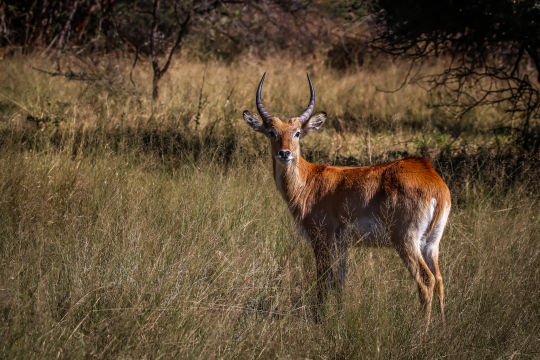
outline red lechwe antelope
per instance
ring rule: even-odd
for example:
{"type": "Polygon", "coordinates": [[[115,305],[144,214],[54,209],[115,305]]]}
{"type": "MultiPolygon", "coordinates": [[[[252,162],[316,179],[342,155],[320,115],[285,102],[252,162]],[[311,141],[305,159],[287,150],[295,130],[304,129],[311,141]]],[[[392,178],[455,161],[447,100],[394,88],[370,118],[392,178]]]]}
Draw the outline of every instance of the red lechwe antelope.
{"type": "Polygon", "coordinates": [[[267,112],[262,104],[261,91],[265,76],[264,74],[256,92],[256,106],[261,118],[247,111],[242,112],[244,119],[253,130],[263,133],[270,139],[275,184],[286,202],[300,232],[312,245],[316,261],[319,304],[324,303],[332,277],[332,263],[337,264],[338,295],[340,296],[345,279],[347,247],[356,245],[393,247],[397,252],[418,284],[420,298],[425,310],[426,327],[429,323],[433,294],[436,289],[439,300],[444,325],[444,291],[442,278],[438,264],[439,243],[450,211],[451,202],[449,189],[426,158],[408,158],[378,165],[359,167],[336,166],[313,164],[305,160],[300,153],[300,139],[312,132],[320,129],[326,119],[326,113],[312,114],[315,104],[315,92],[308,74],[311,96],[307,109],[299,116],[283,121],[267,112]]]}

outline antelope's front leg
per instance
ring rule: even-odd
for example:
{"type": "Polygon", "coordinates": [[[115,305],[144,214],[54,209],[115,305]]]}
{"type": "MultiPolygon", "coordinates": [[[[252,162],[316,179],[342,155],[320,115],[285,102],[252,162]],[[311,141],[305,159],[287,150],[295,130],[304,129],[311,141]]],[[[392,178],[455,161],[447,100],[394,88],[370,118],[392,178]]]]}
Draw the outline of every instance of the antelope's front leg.
{"type": "Polygon", "coordinates": [[[324,307],[328,292],[332,282],[331,253],[329,248],[323,244],[318,245],[313,247],[316,262],[317,276],[317,292],[318,300],[317,309],[318,315],[322,315],[324,312],[324,307]]]}
{"type": "Polygon", "coordinates": [[[340,311],[344,310],[343,309],[343,290],[345,282],[347,269],[347,260],[348,254],[347,247],[342,244],[337,250],[337,257],[335,261],[337,265],[337,279],[335,280],[337,293],[337,300],[340,311]]]}

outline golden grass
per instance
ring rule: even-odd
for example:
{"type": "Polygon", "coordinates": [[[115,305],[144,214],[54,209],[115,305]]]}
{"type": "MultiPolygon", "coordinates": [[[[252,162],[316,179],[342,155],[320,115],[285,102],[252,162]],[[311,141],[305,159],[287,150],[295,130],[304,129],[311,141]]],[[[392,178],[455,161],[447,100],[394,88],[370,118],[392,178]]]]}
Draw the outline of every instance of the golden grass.
{"type": "Polygon", "coordinates": [[[519,199],[511,192],[499,199],[497,207],[489,200],[463,209],[455,205],[441,248],[441,261],[447,289],[448,334],[443,334],[437,310],[427,340],[422,340],[422,319],[413,282],[396,254],[384,249],[359,249],[352,253],[345,297],[345,313],[341,316],[329,305],[328,317],[320,326],[312,321],[314,268],[310,248],[297,236],[281,199],[276,194],[267,165],[262,162],[225,171],[215,164],[202,165],[199,169],[186,165],[170,173],[148,168],[120,155],[79,161],[60,155],[10,153],[0,159],[2,254],[1,272],[2,304],[2,350],[4,357],[139,357],[247,358],[262,357],[355,358],[360,357],[401,358],[491,358],[518,354],[531,358],[537,350],[538,246],[539,225],[536,200],[519,199]]]}
{"type": "MultiPolygon", "coordinates": [[[[241,61],[232,65],[226,65],[215,62],[203,63],[178,58],[162,81],[160,99],[153,105],[150,95],[151,74],[149,62],[141,62],[133,73],[135,87],[129,80],[130,60],[104,57],[95,62],[71,59],[60,61],[62,70],[86,71],[88,76],[99,80],[88,82],[71,81],[61,77],[54,77],[38,72],[33,68],[55,70],[56,64],[46,59],[22,57],[3,61],[5,71],[1,74],[0,103],[5,115],[0,127],[9,129],[32,126],[27,116],[48,121],[45,131],[56,125],[61,131],[62,139],[73,137],[75,129],[108,129],[145,128],[175,130],[198,135],[225,128],[246,148],[253,148],[253,137],[239,115],[244,110],[256,111],[254,101],[255,90],[263,71],[268,73],[263,92],[266,109],[283,120],[302,112],[307,104],[309,92],[305,76],[306,64],[282,59],[241,61]]],[[[493,107],[476,109],[464,120],[455,120],[450,109],[430,109],[425,91],[416,86],[409,86],[398,92],[386,93],[376,89],[396,89],[401,85],[407,66],[396,64],[380,69],[370,69],[342,74],[327,69],[321,65],[312,65],[308,67],[315,85],[317,96],[316,111],[325,111],[330,115],[325,130],[336,129],[342,136],[336,137],[330,132],[332,146],[326,146],[325,152],[335,152],[337,147],[342,155],[360,156],[358,150],[368,148],[371,153],[407,148],[414,151],[414,144],[420,136],[432,136],[462,126],[462,130],[454,131],[459,137],[449,139],[457,146],[461,146],[463,142],[477,144],[486,142],[486,138],[478,135],[478,131],[468,131],[461,123],[473,122],[475,130],[483,130],[508,123],[503,112],[493,107]]],[[[307,138],[308,146],[316,146],[323,141],[307,138]]],[[[263,143],[257,139],[256,144],[260,149],[263,143]]]]}
{"type": "MultiPolygon", "coordinates": [[[[441,165],[456,200],[441,246],[441,266],[446,286],[448,332],[443,332],[436,306],[427,338],[422,335],[422,316],[414,283],[396,254],[387,249],[357,249],[351,253],[342,315],[330,298],[326,317],[320,325],[313,321],[315,271],[310,247],[299,238],[283,202],[274,187],[265,140],[254,134],[243,124],[240,114],[245,108],[254,111],[253,96],[262,68],[270,72],[264,89],[266,107],[277,114],[298,113],[308,98],[303,64],[280,60],[230,65],[177,62],[164,82],[159,103],[152,106],[146,85],[150,74],[140,69],[135,72],[136,89],[124,79],[129,69],[121,59],[118,71],[106,60],[93,71],[107,71],[114,81],[89,84],[47,77],[29,68],[50,66],[45,60],[21,58],[1,63],[7,71],[0,74],[0,128],[2,132],[0,164],[0,354],[1,358],[337,358],[434,359],[536,358],[539,354],[539,239],[538,195],[530,186],[534,176],[523,163],[517,181],[496,181],[498,175],[481,171],[482,162],[460,170],[441,165]],[[179,132],[184,143],[177,152],[166,150],[172,143],[149,145],[151,141],[163,141],[163,136],[144,140],[145,133],[179,132]],[[205,104],[195,125],[202,78],[205,71],[205,104]],[[27,115],[49,122],[31,122],[27,115]]],[[[303,150],[314,158],[341,160],[353,156],[365,163],[397,157],[393,151],[443,151],[447,134],[434,125],[438,114],[428,107],[419,88],[395,94],[375,93],[375,86],[396,86],[403,71],[397,66],[374,74],[362,72],[339,75],[318,66],[311,71],[318,95],[317,109],[326,110],[333,121],[352,121],[350,113],[361,113],[354,121],[369,128],[369,134],[356,129],[339,133],[329,128],[307,140],[303,150]],[[371,124],[371,118],[384,122],[384,127],[371,124]],[[416,116],[420,127],[406,123],[416,116]]],[[[467,135],[485,145],[494,141],[479,131],[467,135]]],[[[452,144],[456,157],[464,149],[462,136],[452,144]]],[[[480,128],[495,120],[484,114],[478,121],[480,128]]]]}

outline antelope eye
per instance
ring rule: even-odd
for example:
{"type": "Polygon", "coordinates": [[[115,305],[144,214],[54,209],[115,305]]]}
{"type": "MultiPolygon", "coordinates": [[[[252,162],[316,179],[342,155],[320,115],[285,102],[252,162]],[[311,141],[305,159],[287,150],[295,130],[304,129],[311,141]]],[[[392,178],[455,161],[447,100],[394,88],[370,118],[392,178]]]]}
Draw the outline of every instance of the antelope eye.
{"type": "Polygon", "coordinates": [[[273,139],[277,137],[277,134],[275,130],[273,129],[272,129],[268,131],[268,135],[273,139]]]}
{"type": "Polygon", "coordinates": [[[294,136],[298,138],[300,137],[300,132],[301,131],[297,130],[294,136]]]}

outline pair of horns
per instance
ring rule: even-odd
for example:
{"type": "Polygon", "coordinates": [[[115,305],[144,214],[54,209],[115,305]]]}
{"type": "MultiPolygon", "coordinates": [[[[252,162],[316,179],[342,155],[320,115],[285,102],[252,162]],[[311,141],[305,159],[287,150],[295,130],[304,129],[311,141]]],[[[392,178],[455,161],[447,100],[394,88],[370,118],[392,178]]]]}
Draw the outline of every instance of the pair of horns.
{"type": "MultiPolygon", "coordinates": [[[[258,86],[256,97],[256,103],[257,109],[260,115],[264,121],[266,121],[273,117],[271,114],[266,111],[262,103],[261,94],[262,87],[265,77],[266,73],[264,73],[260,82],[258,86]]],[[[309,76],[307,73],[307,78],[309,83],[310,89],[310,100],[307,108],[299,117],[303,123],[309,119],[314,109],[315,103],[315,93],[313,85],[309,76]]]]}

